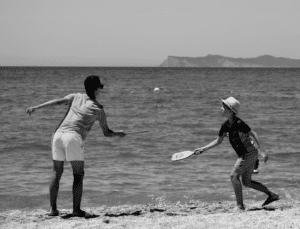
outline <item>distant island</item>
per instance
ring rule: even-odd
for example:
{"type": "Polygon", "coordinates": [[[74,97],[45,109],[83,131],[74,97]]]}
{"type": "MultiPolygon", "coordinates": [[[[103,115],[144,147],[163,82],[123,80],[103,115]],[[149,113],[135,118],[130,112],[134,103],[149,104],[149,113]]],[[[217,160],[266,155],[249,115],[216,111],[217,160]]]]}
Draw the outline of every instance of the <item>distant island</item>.
{"type": "Polygon", "coordinates": [[[275,68],[300,68],[300,59],[293,59],[280,57],[276,57],[268,55],[265,55],[253,58],[234,58],[217,55],[208,55],[204,57],[182,57],[170,56],[159,65],[159,67],[222,67],[235,68],[233,67],[240,68],[275,68]]]}

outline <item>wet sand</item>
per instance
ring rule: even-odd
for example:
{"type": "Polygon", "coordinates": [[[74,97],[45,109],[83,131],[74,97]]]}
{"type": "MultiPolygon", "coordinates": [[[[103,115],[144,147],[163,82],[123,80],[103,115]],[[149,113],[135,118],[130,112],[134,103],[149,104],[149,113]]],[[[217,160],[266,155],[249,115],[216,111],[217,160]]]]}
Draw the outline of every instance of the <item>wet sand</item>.
{"type": "Polygon", "coordinates": [[[126,205],[111,207],[102,206],[95,208],[82,208],[86,211],[93,214],[93,218],[88,219],[76,217],[70,217],[71,209],[60,209],[60,216],[54,217],[45,216],[47,211],[42,209],[30,210],[23,209],[17,210],[13,210],[0,213],[0,228],[10,229],[23,228],[59,228],[63,229],[74,228],[86,228],[90,229],[103,228],[140,228],[138,229],[148,228],[214,228],[218,229],[223,228],[258,228],[262,229],[267,228],[300,228],[300,202],[294,202],[290,200],[280,200],[262,208],[260,202],[245,202],[246,206],[246,211],[235,211],[235,202],[207,202],[207,203],[192,201],[188,204],[183,205],[177,204],[143,205],[133,205],[135,206],[126,205]]]}

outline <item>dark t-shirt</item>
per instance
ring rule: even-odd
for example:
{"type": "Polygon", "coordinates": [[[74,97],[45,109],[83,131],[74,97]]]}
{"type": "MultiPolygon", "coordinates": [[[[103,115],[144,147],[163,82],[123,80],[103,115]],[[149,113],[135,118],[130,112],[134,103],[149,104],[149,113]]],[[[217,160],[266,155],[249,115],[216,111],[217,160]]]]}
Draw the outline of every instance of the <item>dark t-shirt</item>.
{"type": "Polygon", "coordinates": [[[228,133],[229,135],[229,140],[231,145],[238,155],[240,157],[246,154],[247,153],[252,152],[252,150],[256,149],[251,138],[250,137],[249,133],[251,129],[244,121],[237,117],[235,117],[233,122],[231,126],[228,120],[223,123],[219,132],[220,137],[228,133]]]}

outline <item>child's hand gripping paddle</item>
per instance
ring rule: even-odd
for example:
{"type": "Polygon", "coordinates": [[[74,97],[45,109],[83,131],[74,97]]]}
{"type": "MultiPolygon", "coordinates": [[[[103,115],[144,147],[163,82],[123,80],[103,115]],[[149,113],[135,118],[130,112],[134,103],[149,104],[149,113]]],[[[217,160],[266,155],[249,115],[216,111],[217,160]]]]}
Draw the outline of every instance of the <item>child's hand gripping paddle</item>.
{"type": "Polygon", "coordinates": [[[177,161],[185,159],[193,155],[194,154],[199,154],[203,152],[203,150],[201,149],[197,149],[193,151],[184,151],[173,154],[171,160],[173,161],[177,161]]]}

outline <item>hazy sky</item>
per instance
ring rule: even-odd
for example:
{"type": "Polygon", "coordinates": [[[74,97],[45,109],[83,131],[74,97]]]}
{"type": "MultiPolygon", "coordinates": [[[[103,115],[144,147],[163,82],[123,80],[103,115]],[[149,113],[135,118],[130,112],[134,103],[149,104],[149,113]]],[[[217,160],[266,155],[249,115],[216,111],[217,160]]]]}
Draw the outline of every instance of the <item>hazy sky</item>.
{"type": "Polygon", "coordinates": [[[266,54],[281,57],[300,59],[300,0],[295,0],[0,0],[0,66],[14,65],[49,66],[157,66],[170,55],[196,57],[216,54],[231,57],[255,57],[266,54]]]}

